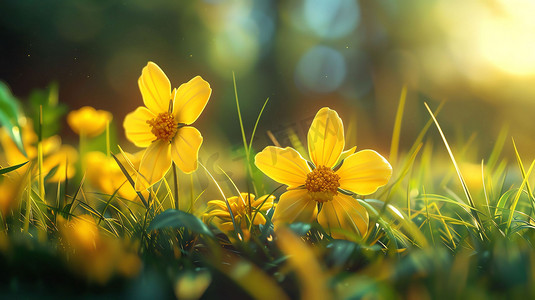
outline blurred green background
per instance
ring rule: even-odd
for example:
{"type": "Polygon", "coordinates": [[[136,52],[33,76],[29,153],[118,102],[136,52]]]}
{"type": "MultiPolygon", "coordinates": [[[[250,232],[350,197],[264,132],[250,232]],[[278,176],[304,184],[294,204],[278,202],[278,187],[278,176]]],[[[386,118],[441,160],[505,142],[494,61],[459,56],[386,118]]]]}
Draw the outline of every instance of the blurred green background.
{"type": "MultiPolygon", "coordinates": [[[[410,145],[429,117],[422,103],[426,100],[433,109],[443,100],[447,101],[439,118],[451,141],[466,140],[475,132],[479,142],[480,157],[488,154],[501,127],[507,124],[520,149],[532,150],[535,99],[535,3],[529,0],[406,0],[402,1],[310,0],[275,1],[262,0],[146,1],[142,0],[60,1],[25,1],[5,0],[0,3],[0,78],[8,83],[15,95],[24,100],[34,88],[44,88],[53,80],[59,82],[59,98],[73,110],[85,105],[111,111],[119,128],[126,114],[143,103],[136,83],[142,68],[150,59],[160,65],[175,87],[199,74],[212,84],[213,94],[205,112],[196,125],[205,135],[220,135],[239,147],[241,139],[235,106],[231,72],[235,72],[242,109],[249,132],[264,101],[269,97],[270,101],[259,129],[259,147],[269,143],[264,131],[283,132],[290,127],[303,137],[315,112],[322,106],[329,106],[339,112],[346,123],[356,121],[357,131],[352,138],[360,148],[372,147],[386,153],[389,146],[396,108],[403,84],[409,89],[400,146],[410,145]]],[[[63,136],[75,138],[64,123],[63,136]]]]}

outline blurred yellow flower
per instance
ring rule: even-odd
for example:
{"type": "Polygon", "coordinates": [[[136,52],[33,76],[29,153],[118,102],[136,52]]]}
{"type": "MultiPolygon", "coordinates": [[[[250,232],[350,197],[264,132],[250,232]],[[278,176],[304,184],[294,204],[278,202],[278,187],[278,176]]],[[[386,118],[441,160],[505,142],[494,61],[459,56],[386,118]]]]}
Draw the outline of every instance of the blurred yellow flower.
{"type": "MultiPolygon", "coordinates": [[[[137,197],[137,193],[130,184],[117,163],[112,157],[107,157],[103,152],[94,151],[86,154],[84,158],[86,169],[86,179],[95,187],[106,194],[111,195],[117,190],[120,196],[129,200],[132,200],[137,197]]],[[[128,159],[134,168],[139,168],[139,164],[144,151],[140,151],[134,154],[125,153],[128,159]]],[[[131,168],[122,155],[116,156],[132,178],[135,178],[135,170],[131,168]]]]}
{"type": "Polygon", "coordinates": [[[0,182],[0,211],[4,219],[7,214],[11,211],[11,209],[17,206],[20,200],[19,196],[21,184],[21,178],[16,178],[4,177],[0,182]]]}
{"type": "Polygon", "coordinates": [[[295,150],[289,147],[285,148],[269,146],[255,156],[255,164],[263,172],[277,182],[288,185],[288,191],[282,194],[275,210],[272,221],[276,227],[283,223],[302,222],[311,222],[317,217],[318,222],[335,238],[351,238],[343,232],[348,232],[363,235],[367,232],[369,217],[366,209],[362,206],[352,197],[340,192],[340,189],[362,195],[367,195],[374,192],[389,181],[392,173],[392,167],[384,157],[372,150],[363,150],[355,153],[355,147],[343,153],[345,145],[344,130],[342,122],[335,110],[324,107],[318,111],[308,132],[308,152],[314,168],[295,150]],[[341,156],[345,157],[341,162],[341,166],[337,164],[341,156]],[[318,203],[323,205],[318,215],[318,203]]]}
{"type": "MultiPolygon", "coordinates": [[[[61,144],[61,139],[58,135],[44,139],[42,142],[44,161],[43,159],[43,172],[46,177],[52,170],[57,167],[56,171],[53,176],[48,178],[48,182],[54,182],[63,181],[66,174],[68,178],[72,178],[75,173],[74,163],[78,160],[78,152],[71,146],[61,144]]],[[[27,154],[27,157],[21,152],[4,129],[0,131],[0,144],[2,145],[8,165],[15,165],[37,158],[37,146],[38,138],[30,121],[23,120],[22,137],[24,148],[27,154]]],[[[28,164],[14,171],[19,175],[23,174],[32,164],[28,164]]]]}
{"type": "Polygon", "coordinates": [[[173,162],[185,173],[190,173],[196,170],[199,149],[203,140],[201,134],[196,128],[189,126],[199,117],[207,103],[211,94],[211,86],[198,75],[178,88],[171,91],[171,84],[164,72],[154,62],[149,62],[143,70],[138,82],[145,106],[139,107],[133,112],[127,115],[123,124],[127,138],[139,147],[147,147],[140,164],[139,171],[136,181],[136,190],[141,190],[150,187],[164,176],[173,162]]]}
{"type": "Polygon", "coordinates": [[[69,265],[77,272],[91,280],[102,284],[106,283],[114,274],[119,274],[128,277],[133,277],[138,273],[141,267],[141,262],[134,249],[130,249],[124,242],[119,239],[102,235],[92,216],[87,215],[83,215],[67,221],[63,217],[58,216],[59,231],[64,242],[66,258],[70,263],[69,265]]]}
{"type": "Polygon", "coordinates": [[[80,135],[84,135],[89,137],[93,137],[98,135],[102,133],[105,129],[107,124],[112,121],[112,115],[110,112],[102,110],[97,110],[94,108],[89,106],[85,106],[79,109],[70,112],[67,116],[67,121],[70,127],[76,134],[80,135]]]}
{"type": "MultiPolygon", "coordinates": [[[[255,200],[255,195],[248,193],[241,193],[241,196],[234,196],[227,199],[234,217],[234,220],[241,229],[244,234],[248,236],[248,229],[251,222],[255,225],[265,224],[266,220],[264,214],[273,207],[274,196],[265,195],[255,200]]],[[[203,216],[206,221],[214,221],[215,224],[221,231],[226,233],[234,230],[231,216],[225,201],[221,200],[212,200],[207,203],[207,212],[203,216]]]]}

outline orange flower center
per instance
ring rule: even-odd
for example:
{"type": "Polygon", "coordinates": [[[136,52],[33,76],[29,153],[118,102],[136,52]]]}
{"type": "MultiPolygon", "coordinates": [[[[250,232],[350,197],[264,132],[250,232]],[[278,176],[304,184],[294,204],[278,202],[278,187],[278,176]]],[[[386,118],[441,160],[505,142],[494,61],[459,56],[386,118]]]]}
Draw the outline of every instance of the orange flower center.
{"type": "Polygon", "coordinates": [[[170,142],[176,133],[178,128],[178,124],[174,118],[170,113],[166,112],[165,113],[161,113],[156,117],[150,120],[147,120],[147,123],[152,127],[151,131],[157,139],[164,140],[170,142]]]}
{"type": "Polygon", "coordinates": [[[314,200],[321,202],[326,202],[332,200],[335,195],[337,194],[337,190],[340,186],[339,179],[340,179],[339,175],[335,174],[333,170],[324,166],[319,166],[311,172],[307,174],[307,177],[305,183],[305,187],[314,200]]]}

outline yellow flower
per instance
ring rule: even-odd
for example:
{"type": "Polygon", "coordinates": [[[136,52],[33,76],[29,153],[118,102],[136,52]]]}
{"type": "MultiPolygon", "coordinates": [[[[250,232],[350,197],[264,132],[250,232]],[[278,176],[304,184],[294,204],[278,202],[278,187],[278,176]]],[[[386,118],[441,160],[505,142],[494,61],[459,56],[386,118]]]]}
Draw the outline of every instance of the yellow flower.
{"type": "MultiPolygon", "coordinates": [[[[76,151],[72,146],[66,145],[61,145],[61,139],[58,135],[44,139],[42,142],[43,154],[44,158],[43,165],[43,174],[47,175],[53,168],[58,167],[54,175],[48,178],[48,182],[56,182],[63,181],[66,173],[68,178],[72,178],[75,173],[75,169],[73,165],[78,159],[78,155],[76,151]]],[[[22,137],[23,143],[27,156],[20,152],[18,148],[5,130],[0,131],[0,139],[7,161],[9,165],[15,165],[37,158],[37,149],[36,144],[38,140],[37,134],[35,133],[31,122],[24,119],[22,129],[22,137]]],[[[28,164],[16,170],[16,174],[22,175],[32,164],[28,164]]]]}
{"type": "Polygon", "coordinates": [[[19,203],[20,199],[19,195],[21,186],[21,178],[15,178],[5,177],[0,182],[0,212],[5,220],[6,215],[10,212],[12,208],[16,208],[19,203]]]}
{"type": "Polygon", "coordinates": [[[198,75],[178,88],[171,91],[171,84],[164,72],[154,62],[149,62],[143,70],[138,82],[145,106],[139,107],[133,112],[127,115],[123,124],[127,138],[139,147],[147,147],[140,164],[139,171],[136,181],[136,190],[146,189],[161,179],[168,170],[173,162],[185,173],[190,173],[196,170],[199,149],[203,140],[201,134],[196,128],[189,126],[199,117],[207,103],[211,94],[211,86],[198,75]]]}
{"type": "MultiPolygon", "coordinates": [[[[96,151],[86,153],[84,160],[87,167],[86,174],[88,181],[94,186],[106,194],[111,195],[118,189],[118,194],[127,199],[131,200],[137,197],[137,194],[123,173],[116,161],[111,157],[107,157],[104,153],[96,151]]],[[[139,164],[143,152],[141,151],[134,154],[125,153],[129,161],[132,163],[134,168],[139,168],[139,164]]],[[[135,172],[125,160],[122,155],[116,156],[132,178],[135,178],[135,172]]]]}
{"type": "Polygon", "coordinates": [[[334,110],[324,107],[318,111],[308,132],[308,152],[314,168],[295,150],[289,147],[283,148],[269,146],[255,156],[255,164],[263,172],[277,182],[288,185],[288,191],[282,194],[273,216],[273,222],[276,227],[282,224],[296,222],[311,222],[317,217],[318,222],[335,238],[351,238],[343,232],[364,235],[367,231],[369,219],[366,209],[353,198],[341,192],[340,190],[348,191],[361,195],[368,195],[387,183],[391,176],[393,170],[387,160],[373,150],[363,150],[355,153],[355,147],[343,153],[345,145],[344,131],[342,121],[334,110]],[[318,203],[323,205],[318,215],[318,203]],[[341,166],[337,163],[341,160],[341,166]]]}
{"type": "MultiPolygon", "coordinates": [[[[227,199],[232,211],[236,224],[241,228],[243,233],[247,235],[249,226],[252,220],[254,225],[265,224],[266,220],[263,214],[273,207],[274,196],[272,195],[267,199],[268,195],[265,195],[255,200],[255,195],[248,193],[241,193],[241,196],[234,196],[227,199]],[[254,217],[256,211],[259,212],[254,217]]],[[[234,229],[230,213],[224,200],[213,200],[208,202],[207,212],[204,215],[205,220],[209,221],[215,219],[215,224],[221,231],[226,232],[234,231],[234,229]]]]}
{"type": "Polygon", "coordinates": [[[88,215],[83,215],[67,221],[63,217],[58,216],[59,231],[63,240],[64,251],[69,262],[69,266],[86,277],[90,280],[103,284],[107,282],[115,274],[119,274],[128,277],[134,277],[139,271],[141,267],[141,262],[137,254],[123,241],[119,239],[106,236],[100,233],[99,228],[92,217],[88,215]]]}
{"type": "Polygon", "coordinates": [[[89,106],[85,106],[77,110],[71,111],[67,116],[67,121],[69,125],[74,132],[79,135],[84,135],[89,137],[93,137],[98,135],[102,133],[105,129],[107,124],[112,120],[112,115],[110,112],[102,110],[95,110],[95,108],[89,106]]]}

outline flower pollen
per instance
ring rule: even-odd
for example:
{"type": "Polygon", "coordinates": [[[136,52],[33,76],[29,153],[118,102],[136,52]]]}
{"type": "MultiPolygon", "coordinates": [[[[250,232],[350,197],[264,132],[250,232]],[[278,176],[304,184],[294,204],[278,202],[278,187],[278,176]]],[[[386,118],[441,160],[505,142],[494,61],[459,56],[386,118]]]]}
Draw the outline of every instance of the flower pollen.
{"type": "Polygon", "coordinates": [[[339,179],[340,179],[339,175],[335,174],[333,170],[324,166],[319,166],[311,172],[307,174],[307,177],[305,183],[305,187],[313,199],[319,202],[326,202],[332,200],[335,194],[337,194],[337,190],[340,186],[339,179]]]}
{"type": "Polygon", "coordinates": [[[170,142],[175,135],[177,131],[178,127],[178,123],[170,113],[166,112],[165,113],[161,113],[156,117],[150,120],[145,121],[152,127],[151,131],[158,140],[164,140],[170,142]]]}

